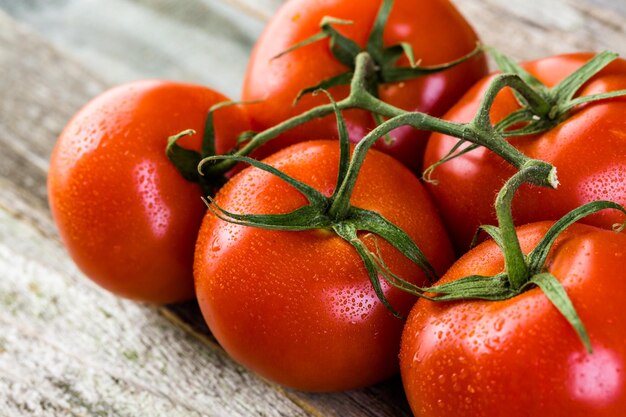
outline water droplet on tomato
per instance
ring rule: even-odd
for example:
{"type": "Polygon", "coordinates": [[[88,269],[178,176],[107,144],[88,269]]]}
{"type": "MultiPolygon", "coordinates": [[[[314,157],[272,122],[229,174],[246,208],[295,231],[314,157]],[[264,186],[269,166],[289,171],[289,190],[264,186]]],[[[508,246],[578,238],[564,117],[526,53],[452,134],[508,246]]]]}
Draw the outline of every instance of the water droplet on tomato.
{"type": "Polygon", "coordinates": [[[494,322],[494,329],[497,331],[501,331],[505,323],[505,319],[501,317],[494,322]]]}

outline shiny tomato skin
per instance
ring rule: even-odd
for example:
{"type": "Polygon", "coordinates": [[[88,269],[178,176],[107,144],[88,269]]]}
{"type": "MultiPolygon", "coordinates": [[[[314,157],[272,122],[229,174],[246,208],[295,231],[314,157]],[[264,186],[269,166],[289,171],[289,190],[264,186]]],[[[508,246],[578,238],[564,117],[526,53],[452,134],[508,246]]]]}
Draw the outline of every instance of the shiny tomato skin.
{"type": "MultiPolygon", "coordinates": [[[[270,380],[295,388],[312,391],[335,391],[365,386],[388,377],[397,372],[397,357],[403,321],[394,317],[378,300],[370,283],[363,263],[352,246],[330,231],[272,231],[226,223],[208,212],[200,231],[196,252],[194,270],[197,298],[203,314],[212,332],[223,347],[235,360],[270,380]]],[[[407,169],[387,155],[372,150],[366,159],[351,200],[354,206],[375,210],[400,227],[420,246],[440,273],[452,262],[452,249],[435,209],[417,178],[407,169]]],[[[248,168],[233,178],[216,196],[216,202],[226,210],[242,213],[285,213],[304,205],[307,201],[300,193],[278,178],[254,168],[248,168]]],[[[337,141],[314,141],[294,145],[268,158],[266,162],[328,195],[332,193],[336,182],[339,151],[337,141]]],[[[384,241],[377,239],[383,257],[392,271],[422,285],[425,281],[423,272],[384,241]]],[[[415,300],[413,296],[383,284],[387,298],[397,310],[406,315],[415,300]]],[[[373,235],[362,234],[362,238],[371,250],[375,251],[373,235]]]]}
{"type": "MultiPolygon", "coordinates": [[[[539,416],[562,417],[623,417],[626,411],[626,328],[622,325],[626,310],[626,291],[623,259],[626,255],[626,235],[585,225],[573,225],[557,242],[549,256],[547,268],[564,286],[590,336],[594,353],[588,354],[572,327],[537,287],[506,301],[462,301],[451,303],[436,303],[420,299],[412,310],[402,337],[400,359],[401,373],[408,400],[415,415],[421,417],[516,417],[539,416]]],[[[490,275],[503,270],[502,254],[492,240],[475,248],[454,264],[440,282],[449,282],[470,274],[490,275]]],[[[552,223],[540,222],[521,227],[517,230],[525,253],[533,248],[552,223]]]]}
{"type": "MultiPolygon", "coordinates": [[[[182,139],[179,143],[183,146],[199,150],[202,132],[209,107],[228,98],[205,87],[168,81],[146,80],[118,86],[101,94],[83,107],[68,124],[60,135],[51,158],[48,180],[49,203],[62,240],[74,261],[85,274],[99,285],[121,296],[145,302],[166,303],[193,298],[193,251],[198,230],[206,208],[201,199],[202,192],[198,185],[184,180],[165,155],[165,147],[169,136],[190,128],[200,133],[182,139]]],[[[247,129],[248,121],[242,109],[231,107],[216,112],[217,152],[224,152],[234,146],[237,132],[247,129]]]]}
{"type": "MultiPolygon", "coordinates": [[[[574,208],[593,200],[606,199],[626,205],[626,99],[620,98],[591,104],[576,110],[573,116],[550,131],[530,137],[512,138],[508,141],[529,157],[544,160],[556,166],[560,184],[557,190],[526,186],[519,190],[513,205],[516,225],[545,220],[556,220],[574,208]]],[[[439,184],[428,186],[441,212],[454,244],[459,252],[465,252],[477,227],[482,224],[495,224],[494,200],[497,193],[507,179],[515,173],[514,169],[486,148],[479,148],[438,167],[432,176],[439,184]]],[[[548,86],[552,87],[590,59],[593,55],[580,53],[546,58],[524,64],[525,68],[548,86]]],[[[626,60],[618,59],[593,78],[578,92],[581,96],[617,90],[626,89],[626,60]]],[[[445,119],[460,122],[470,121],[478,107],[484,91],[492,77],[487,77],[478,83],[446,114],[445,119]]],[[[453,138],[434,133],[429,139],[424,160],[424,168],[444,157],[457,140],[453,138]]],[[[492,109],[491,115],[494,124],[519,107],[509,89],[499,94],[492,109]]],[[[607,210],[591,216],[582,221],[599,227],[610,228],[612,224],[625,221],[622,213],[607,210]]]]}
{"type": "MultiPolygon", "coordinates": [[[[243,100],[262,100],[261,104],[248,106],[254,130],[263,130],[315,106],[329,103],[326,95],[306,96],[295,107],[291,104],[300,91],[347,70],[330,52],[327,39],[306,46],[275,59],[275,55],[320,31],[319,24],[325,15],[349,20],[354,24],[334,26],[343,34],[364,47],[381,3],[380,0],[353,1],[345,0],[327,0],[321,1],[293,0],[285,3],[273,18],[256,44],[249,62],[242,93],[243,100]]],[[[440,64],[457,59],[473,50],[478,40],[474,31],[452,4],[445,0],[428,0],[417,3],[411,0],[395,0],[384,34],[385,46],[406,42],[413,47],[415,57],[425,66],[440,64]]],[[[441,115],[476,81],[487,72],[486,59],[481,56],[447,71],[402,82],[382,85],[379,91],[380,99],[403,109],[441,115]]],[[[378,149],[393,156],[414,170],[421,165],[427,133],[403,128],[393,132],[394,141],[391,145],[381,141],[375,145],[378,149]]],[[[266,156],[293,143],[305,140],[337,137],[335,118],[330,116],[310,122],[283,135],[260,148],[259,155],[266,156]]],[[[364,111],[352,110],[344,112],[351,140],[356,143],[375,126],[372,116],[364,111]]],[[[345,98],[349,92],[349,86],[339,86],[329,89],[336,101],[345,98]]],[[[407,67],[408,61],[403,57],[399,64],[407,67]]]]}

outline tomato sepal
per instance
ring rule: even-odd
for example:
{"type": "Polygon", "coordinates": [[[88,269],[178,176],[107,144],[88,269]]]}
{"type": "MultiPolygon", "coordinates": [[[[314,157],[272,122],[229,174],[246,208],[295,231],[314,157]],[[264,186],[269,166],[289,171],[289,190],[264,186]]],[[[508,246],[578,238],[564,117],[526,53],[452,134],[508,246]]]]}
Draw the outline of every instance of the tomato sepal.
{"type": "MultiPolygon", "coordinates": [[[[217,152],[216,145],[215,112],[222,108],[244,104],[255,104],[260,101],[238,101],[226,100],[218,103],[210,107],[207,113],[203,131],[200,152],[182,147],[177,143],[183,137],[196,134],[196,130],[188,129],[171,136],[168,139],[165,151],[167,157],[183,177],[188,181],[198,183],[202,189],[205,196],[213,196],[227,181],[227,172],[234,167],[230,166],[223,169],[208,169],[203,173],[203,168],[215,162],[205,161],[207,157],[214,156],[217,152]]],[[[227,153],[236,153],[241,143],[249,140],[257,133],[250,131],[244,131],[237,136],[235,144],[227,153]]]]}
{"type": "MultiPolygon", "coordinates": [[[[613,209],[621,211],[626,214],[626,210],[621,205],[611,201],[601,200],[588,203],[573,210],[560,219],[547,231],[545,236],[533,250],[529,254],[527,258],[531,274],[538,274],[544,268],[549,252],[557,238],[564,230],[576,222],[592,214],[605,209],[613,209]]],[[[620,227],[614,227],[614,231],[621,232],[624,225],[616,225],[620,227]]]]}
{"type": "Polygon", "coordinates": [[[541,101],[533,103],[522,96],[518,91],[513,91],[520,104],[532,112],[526,126],[509,132],[509,136],[519,136],[539,133],[551,129],[569,117],[571,110],[582,104],[609,99],[626,95],[626,89],[602,94],[596,94],[574,99],[574,95],[594,76],[620,56],[616,53],[608,51],[601,52],[595,56],[552,88],[549,88],[510,58],[493,48],[488,48],[502,72],[518,75],[532,89],[541,97],[541,101]]]}
{"type": "MultiPolygon", "coordinates": [[[[588,203],[573,210],[556,222],[527,256],[523,254],[513,222],[511,207],[514,195],[522,184],[530,182],[536,171],[540,172],[543,168],[541,164],[532,164],[514,175],[499,192],[495,204],[498,226],[482,226],[481,229],[491,235],[504,254],[505,268],[503,272],[490,277],[480,276],[469,276],[445,284],[424,289],[415,286],[411,289],[414,294],[432,301],[447,301],[469,299],[502,300],[516,296],[536,286],[540,288],[549,300],[574,329],[588,352],[593,352],[588,333],[575,308],[562,285],[552,274],[545,272],[545,265],[550,250],[559,235],[566,229],[580,219],[604,209],[616,209],[626,214],[626,209],[619,204],[609,201],[597,201],[588,203]],[[442,294],[433,296],[423,294],[423,292],[442,294]]],[[[626,223],[613,228],[617,231],[622,231],[626,223]]]]}
{"type": "Polygon", "coordinates": [[[327,91],[321,90],[328,96],[337,120],[337,127],[339,134],[340,155],[336,187],[330,197],[325,196],[314,188],[292,177],[267,163],[246,156],[232,155],[214,155],[203,159],[198,166],[198,171],[203,173],[203,165],[213,163],[219,160],[229,160],[237,162],[243,162],[276,176],[295,188],[307,199],[309,204],[284,214],[239,214],[228,211],[221,207],[209,196],[204,200],[209,210],[221,220],[235,224],[272,230],[297,231],[320,229],[331,230],[354,247],[364,263],[373,288],[381,303],[397,318],[403,318],[401,314],[391,305],[384,294],[378,276],[385,275],[385,269],[381,267],[381,261],[369,250],[358,236],[359,231],[369,232],[384,239],[423,270],[429,282],[435,282],[437,273],[422,251],[403,230],[376,212],[352,206],[350,200],[357,178],[369,147],[376,141],[376,136],[360,142],[351,159],[347,128],[338,106],[327,91]]]}
{"type": "Polygon", "coordinates": [[[168,138],[166,149],[166,155],[167,157],[177,169],[182,177],[191,182],[200,182],[200,176],[197,168],[203,156],[198,152],[193,150],[181,147],[177,142],[182,138],[186,136],[190,136],[196,134],[196,131],[192,129],[188,129],[168,138]]]}
{"type": "Polygon", "coordinates": [[[502,234],[500,232],[499,228],[493,225],[480,225],[474,235],[470,244],[470,249],[475,247],[478,243],[481,232],[487,233],[498,246],[501,250],[504,246],[502,234]]]}
{"type": "Polygon", "coordinates": [[[376,64],[376,81],[369,86],[370,93],[378,97],[378,84],[395,83],[444,71],[456,66],[470,59],[483,52],[483,46],[479,44],[469,53],[455,60],[438,65],[428,66],[420,66],[414,55],[411,44],[404,42],[385,47],[383,40],[383,33],[393,5],[393,0],[383,0],[375,20],[365,48],[361,48],[358,44],[335,29],[332,25],[348,25],[354,22],[325,15],[320,22],[320,31],[286,49],[273,57],[272,60],[278,59],[287,54],[316,42],[328,39],[330,52],[338,62],[347,67],[348,71],[324,80],[313,86],[305,88],[299,91],[294,100],[293,105],[297,103],[301,97],[322,88],[326,89],[337,86],[350,84],[350,80],[355,70],[357,56],[363,51],[369,52],[376,64]],[[397,67],[396,63],[403,55],[409,60],[409,67],[397,67]]]}
{"type": "Polygon", "coordinates": [[[554,275],[548,272],[544,272],[533,275],[530,279],[522,288],[529,286],[536,286],[540,288],[544,294],[554,306],[570,324],[573,327],[588,353],[592,353],[592,347],[589,335],[572,302],[563,286],[554,275]]]}
{"type": "Polygon", "coordinates": [[[403,320],[406,318],[395,309],[387,299],[383,292],[381,284],[379,280],[379,273],[380,269],[376,261],[371,252],[358,237],[355,225],[349,222],[339,222],[332,227],[335,233],[353,246],[363,261],[371,284],[378,298],[381,302],[391,313],[395,317],[403,320]]]}
{"type": "MultiPolygon", "coordinates": [[[[574,98],[577,91],[590,79],[618,57],[616,53],[605,51],[598,54],[555,86],[549,88],[513,60],[492,47],[485,47],[495,60],[503,73],[494,78],[486,91],[475,116],[470,124],[486,131],[492,130],[503,138],[540,134],[549,130],[568,119],[575,108],[584,104],[626,96],[626,89],[574,98]],[[490,111],[497,95],[505,87],[510,87],[521,108],[511,113],[492,127],[490,111]]],[[[480,147],[476,142],[461,148],[468,142],[460,138],[455,145],[440,159],[426,168],[423,173],[423,178],[426,182],[436,185],[437,181],[432,179],[432,174],[437,167],[480,147]]]]}

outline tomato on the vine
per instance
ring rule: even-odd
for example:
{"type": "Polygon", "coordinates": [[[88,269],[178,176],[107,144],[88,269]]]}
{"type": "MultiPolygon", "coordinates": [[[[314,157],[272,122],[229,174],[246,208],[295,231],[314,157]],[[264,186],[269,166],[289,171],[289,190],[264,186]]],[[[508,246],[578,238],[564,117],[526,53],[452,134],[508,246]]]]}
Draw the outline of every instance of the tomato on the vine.
{"type": "MultiPolygon", "coordinates": [[[[299,92],[346,71],[347,67],[335,58],[326,39],[309,44],[276,58],[278,54],[319,32],[322,18],[330,17],[347,20],[352,23],[335,25],[336,30],[360,46],[365,47],[381,4],[382,0],[351,1],[343,0],[321,1],[294,0],[285,3],[272,19],[254,48],[244,82],[242,95],[244,100],[263,100],[259,104],[248,106],[253,129],[257,131],[263,130],[304,111],[327,102],[325,97],[307,95],[301,98],[297,105],[291,105],[299,92]]],[[[428,0],[417,3],[410,0],[395,0],[383,33],[384,46],[405,43],[411,46],[421,66],[437,65],[456,60],[471,52],[476,46],[478,40],[475,32],[448,0],[428,0]]],[[[425,112],[434,115],[441,115],[477,80],[487,72],[485,56],[477,56],[453,68],[440,72],[400,82],[381,84],[377,93],[383,101],[406,110],[425,112]]],[[[420,167],[427,134],[407,127],[394,131],[389,142],[382,139],[376,144],[376,148],[395,157],[411,168],[420,167]]],[[[330,116],[309,122],[282,135],[259,149],[259,154],[266,156],[288,145],[305,140],[338,137],[334,118],[330,116]]],[[[357,143],[375,124],[372,115],[360,110],[348,110],[344,112],[351,140],[357,143]]],[[[335,99],[340,100],[349,94],[349,86],[341,85],[328,89],[335,99]]],[[[410,64],[406,57],[402,57],[397,64],[407,68],[410,64]]]]}
{"type": "MultiPolygon", "coordinates": [[[[196,292],[202,312],[212,332],[223,347],[234,359],[263,376],[279,383],[304,390],[325,391],[341,390],[365,386],[389,377],[397,371],[399,339],[404,322],[393,316],[376,295],[362,259],[351,245],[331,230],[323,229],[300,231],[269,230],[226,222],[208,211],[199,233],[194,266],[196,292]]],[[[417,244],[437,271],[442,272],[452,261],[452,249],[435,209],[419,180],[406,168],[392,158],[377,151],[369,151],[350,200],[355,207],[377,212],[406,232],[417,244]]],[[[217,194],[214,203],[225,211],[237,213],[264,214],[288,213],[307,204],[304,195],[281,179],[257,168],[247,168],[231,179],[217,194]]],[[[329,196],[334,192],[338,176],[339,146],[336,141],[314,141],[294,145],[269,157],[265,162],[329,196]]],[[[359,237],[372,252],[380,252],[390,270],[421,286],[426,280],[423,271],[384,240],[370,233],[359,232],[359,237]]],[[[415,301],[414,296],[392,287],[379,277],[386,298],[397,311],[406,315],[415,301]]]]}
{"type": "MultiPolygon", "coordinates": [[[[528,157],[544,160],[556,166],[560,183],[557,190],[527,186],[520,189],[513,206],[515,223],[522,224],[543,220],[554,220],[584,203],[600,199],[611,200],[621,204],[626,202],[626,100],[622,97],[578,106],[568,119],[549,131],[536,135],[509,138],[509,142],[528,157]]],[[[492,206],[495,195],[507,179],[516,171],[488,149],[478,148],[439,166],[431,174],[438,184],[428,186],[441,212],[455,246],[461,252],[466,250],[478,226],[482,224],[494,224],[495,216],[492,206]]],[[[572,54],[545,58],[525,64],[524,68],[547,86],[551,88],[585,63],[594,55],[588,54],[572,54]]],[[[626,89],[626,60],[618,59],[599,72],[579,90],[577,97],[626,89]]],[[[492,76],[479,81],[444,117],[447,121],[466,122],[473,118],[492,76]]],[[[424,160],[424,167],[428,167],[445,156],[459,139],[434,133],[429,139],[424,160]]],[[[511,91],[507,88],[498,95],[491,110],[492,122],[496,123],[520,107],[511,91]]],[[[623,222],[623,214],[616,211],[606,211],[589,216],[582,222],[609,229],[614,223],[623,222]]]]}
{"type": "MultiPolygon", "coordinates": [[[[193,297],[193,250],[198,230],[206,208],[201,199],[202,193],[199,186],[184,179],[166,157],[165,150],[169,137],[187,129],[194,129],[201,133],[180,139],[181,144],[192,149],[199,149],[207,113],[213,105],[228,100],[222,95],[202,86],[175,82],[151,80],[134,82],[116,87],[98,96],[78,112],[61,133],[51,158],[48,181],[49,203],[62,240],[74,261],[87,276],[103,287],[121,296],[143,301],[162,303],[178,301],[193,297]]],[[[248,117],[237,106],[217,110],[216,147],[218,152],[225,152],[235,146],[237,133],[248,128],[248,117]]]]}
{"type": "MultiPolygon", "coordinates": [[[[540,289],[535,287],[512,298],[500,301],[461,301],[438,303],[422,299],[417,302],[410,314],[402,338],[400,360],[402,377],[409,403],[416,416],[425,417],[520,417],[524,416],[611,417],[623,416],[626,412],[626,327],[622,325],[626,312],[626,291],[624,265],[626,253],[626,234],[580,224],[568,228],[558,239],[548,255],[546,269],[560,281],[588,332],[593,352],[589,353],[572,327],[540,289]]],[[[478,246],[458,260],[437,284],[451,282],[470,275],[492,276],[502,271],[504,264],[502,251],[493,240],[478,246]]],[[[528,253],[546,233],[551,223],[541,222],[517,228],[523,252],[528,253]]]]}

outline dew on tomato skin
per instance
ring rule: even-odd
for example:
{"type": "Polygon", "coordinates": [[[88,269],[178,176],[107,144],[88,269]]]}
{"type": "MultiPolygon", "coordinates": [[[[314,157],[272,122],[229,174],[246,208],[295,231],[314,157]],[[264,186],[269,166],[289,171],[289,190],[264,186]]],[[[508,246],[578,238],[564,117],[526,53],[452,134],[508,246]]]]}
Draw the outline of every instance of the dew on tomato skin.
{"type": "Polygon", "coordinates": [[[150,174],[154,172],[154,162],[146,160],[136,166],[133,174],[136,186],[144,207],[145,214],[150,223],[150,225],[155,236],[162,237],[167,231],[167,225],[169,224],[171,215],[170,209],[164,203],[163,198],[153,175],[150,174]],[[143,177],[143,181],[139,180],[143,177]]]}
{"type": "Polygon", "coordinates": [[[502,330],[503,328],[505,323],[505,319],[502,317],[498,317],[500,318],[497,318],[493,325],[494,330],[495,330],[498,332],[502,330]]]}
{"type": "Polygon", "coordinates": [[[624,203],[626,199],[626,171],[622,166],[610,167],[610,168],[599,175],[597,173],[580,182],[577,190],[583,201],[591,201],[599,199],[606,199],[624,203]]]}

